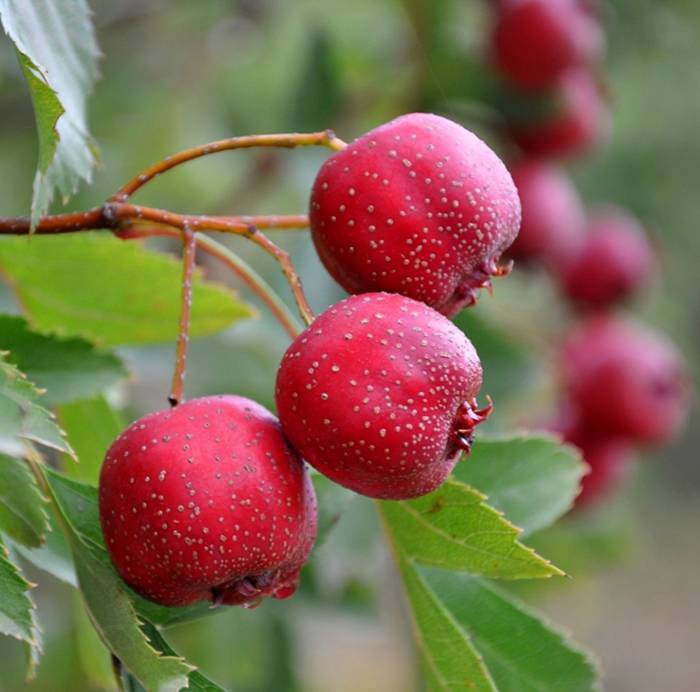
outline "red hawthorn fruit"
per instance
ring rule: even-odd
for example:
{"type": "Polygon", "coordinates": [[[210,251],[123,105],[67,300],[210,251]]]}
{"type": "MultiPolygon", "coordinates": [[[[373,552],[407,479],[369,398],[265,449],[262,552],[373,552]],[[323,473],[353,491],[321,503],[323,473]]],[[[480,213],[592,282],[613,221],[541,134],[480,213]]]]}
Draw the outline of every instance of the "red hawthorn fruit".
{"type": "Polygon", "coordinates": [[[589,467],[589,471],[583,478],[581,484],[581,491],[575,501],[575,505],[580,508],[594,504],[616,489],[621,483],[628,468],[634,457],[633,451],[629,443],[619,438],[598,434],[582,425],[573,425],[566,430],[562,430],[564,440],[574,445],[580,449],[584,460],[589,467]]]}
{"type": "Polygon", "coordinates": [[[630,441],[656,443],[666,441],[683,425],[689,410],[689,389],[682,359],[672,344],[661,335],[610,315],[596,315],[585,321],[563,346],[561,357],[564,384],[581,424],[597,434],[620,437],[630,441]]]}
{"type": "Polygon", "coordinates": [[[466,336],[444,316],[422,303],[397,294],[376,293],[352,296],[327,309],[293,342],[282,359],[276,382],[276,403],[284,434],[311,465],[338,483],[366,496],[389,499],[404,499],[429,493],[443,483],[465,450],[470,450],[474,428],[488,416],[491,407],[478,411],[475,400],[482,382],[482,370],[477,354],[466,336]]]}
{"type": "Polygon", "coordinates": [[[578,0],[513,0],[501,4],[497,12],[493,34],[491,50],[495,64],[503,75],[515,86],[528,90],[540,90],[550,88],[565,71],[574,67],[582,67],[600,57],[604,42],[600,24],[592,13],[578,0]]]}
{"type": "Polygon", "coordinates": [[[560,264],[562,287],[565,295],[577,304],[599,308],[608,307],[636,292],[650,279],[654,266],[654,252],[644,230],[635,218],[623,210],[609,208],[593,214],[588,225],[588,236],[570,263],[560,264]]]}
{"type": "Polygon", "coordinates": [[[522,210],[522,220],[520,232],[507,254],[518,262],[538,261],[552,267],[558,267],[573,255],[585,238],[585,215],[582,203],[574,186],[566,174],[559,168],[546,162],[535,160],[524,160],[513,165],[510,170],[521,200],[522,210]]]}
{"type": "Polygon", "coordinates": [[[509,126],[509,134],[525,153],[534,157],[557,157],[576,156],[586,152],[602,139],[609,129],[610,117],[599,86],[593,75],[582,69],[572,69],[562,75],[552,96],[553,103],[546,113],[536,118],[514,121],[509,126]]]}
{"type": "Polygon", "coordinates": [[[330,274],[350,293],[385,291],[421,300],[449,317],[474,301],[479,288],[490,285],[490,276],[507,272],[497,266],[499,258],[516,237],[520,222],[520,203],[510,175],[497,155],[478,137],[450,120],[431,114],[414,113],[399,117],[365,134],[325,161],[316,178],[310,199],[310,222],[313,239],[320,257],[330,274]]]}
{"type": "Polygon", "coordinates": [[[277,419],[259,404],[239,396],[211,396],[187,401],[172,409],[157,411],[137,420],[118,437],[108,451],[100,474],[99,501],[101,523],[111,560],[122,578],[141,596],[165,606],[181,606],[200,601],[253,607],[264,597],[287,598],[296,590],[300,570],[312,547],[316,531],[316,504],[313,488],[302,461],[282,437],[277,419]]]}

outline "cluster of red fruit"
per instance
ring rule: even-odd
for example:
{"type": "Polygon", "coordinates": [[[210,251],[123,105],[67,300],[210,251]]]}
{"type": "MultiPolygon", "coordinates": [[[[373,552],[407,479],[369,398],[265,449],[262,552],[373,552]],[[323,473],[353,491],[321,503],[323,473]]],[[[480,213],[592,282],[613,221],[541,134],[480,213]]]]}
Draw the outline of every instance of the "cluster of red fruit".
{"type": "Polygon", "coordinates": [[[538,265],[548,270],[577,315],[584,314],[584,320],[560,351],[564,396],[563,409],[553,427],[569,441],[580,447],[592,471],[585,477],[579,505],[600,497],[618,481],[636,444],[664,442],[682,425],[688,410],[688,393],[681,359],[674,347],[661,336],[617,316],[613,309],[646,285],[654,269],[654,251],[641,225],[626,211],[612,207],[598,209],[588,216],[573,184],[553,158],[581,154],[597,141],[606,128],[608,117],[593,69],[601,56],[605,38],[598,14],[591,0],[503,0],[495,6],[491,50],[494,66],[522,99],[539,105],[548,98],[559,107],[543,116],[540,108],[530,108],[529,113],[538,113],[527,125],[511,123],[510,133],[523,154],[509,166],[522,202],[522,230],[508,253],[520,265],[538,265]]]}
{"type": "Polygon", "coordinates": [[[331,157],[319,171],[310,199],[311,234],[322,260],[335,279],[353,295],[320,314],[286,351],[277,374],[276,397],[279,420],[253,401],[234,396],[213,396],[192,400],[135,421],[111,446],[104,461],[100,482],[100,515],[107,548],[116,568],[128,584],[145,597],[165,605],[184,605],[198,601],[253,606],[266,596],[285,598],[293,593],[317,533],[315,497],[303,461],[347,488],[370,497],[399,500],[418,496],[437,489],[472,442],[474,429],[490,413],[490,405],[480,411],[475,400],[483,380],[480,361],[470,341],[448,318],[473,301],[492,276],[505,272],[497,262],[518,234],[521,212],[517,191],[505,166],[486,144],[459,125],[438,116],[412,113],[371,131],[331,157]]]}

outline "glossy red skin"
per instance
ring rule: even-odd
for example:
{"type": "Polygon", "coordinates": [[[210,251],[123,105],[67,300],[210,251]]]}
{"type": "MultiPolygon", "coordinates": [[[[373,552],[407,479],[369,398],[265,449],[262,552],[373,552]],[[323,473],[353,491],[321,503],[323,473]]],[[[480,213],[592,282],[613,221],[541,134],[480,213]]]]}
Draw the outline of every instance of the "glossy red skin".
{"type": "Polygon", "coordinates": [[[400,117],[363,135],[323,163],[315,181],[310,199],[310,221],[313,240],[323,264],[338,283],[350,293],[383,291],[397,293],[422,301],[449,316],[474,301],[479,288],[489,283],[489,277],[497,272],[496,262],[517,235],[520,222],[520,203],[510,175],[496,154],[480,139],[456,123],[436,115],[415,113],[400,117]]]}
{"type": "Polygon", "coordinates": [[[277,376],[276,403],[284,433],[306,461],[334,481],[366,496],[389,499],[405,499],[433,491],[445,480],[463,453],[457,430],[462,424],[460,405],[473,403],[482,383],[482,371],[477,354],[466,336],[445,317],[420,302],[395,294],[374,294],[352,296],[327,309],[298,337],[285,353],[277,376]]]}
{"type": "Polygon", "coordinates": [[[561,264],[561,281],[564,294],[577,305],[599,308],[609,307],[637,292],[651,277],[654,267],[654,251],[641,225],[625,211],[609,208],[592,216],[588,226],[588,236],[570,263],[561,264]]]}
{"type": "Polygon", "coordinates": [[[491,50],[495,64],[507,80],[519,88],[531,90],[550,89],[567,69],[587,65],[600,57],[603,47],[603,34],[599,23],[589,11],[577,0],[513,0],[501,4],[497,14],[493,33],[491,50]]]}
{"type": "Polygon", "coordinates": [[[522,220],[520,232],[507,254],[518,263],[538,262],[553,268],[569,261],[585,239],[585,215],[582,203],[576,189],[569,178],[558,166],[542,161],[530,159],[514,163],[510,170],[521,200],[522,210],[522,220]]]}
{"type": "Polygon", "coordinates": [[[597,433],[641,443],[659,443],[667,440],[677,432],[686,420],[689,409],[689,387],[682,360],[673,346],[660,335],[632,323],[623,321],[612,315],[597,315],[586,320],[564,345],[561,355],[561,361],[565,387],[582,425],[597,433]]]}
{"type": "Polygon", "coordinates": [[[534,121],[514,122],[509,126],[509,133],[513,139],[525,153],[533,157],[569,157],[578,156],[589,151],[606,136],[610,127],[610,116],[599,87],[593,75],[586,71],[576,69],[567,71],[559,80],[553,93],[555,102],[549,113],[534,121]]]}
{"type": "Polygon", "coordinates": [[[299,572],[312,547],[316,531],[316,503],[313,488],[302,462],[282,437],[277,419],[259,404],[239,396],[212,396],[186,401],[173,409],[157,411],[136,421],[120,435],[108,450],[101,472],[99,492],[100,514],[106,545],[115,568],[133,589],[151,601],[168,606],[182,606],[198,601],[253,606],[266,596],[285,598],[292,595],[298,583],[299,572]]]}

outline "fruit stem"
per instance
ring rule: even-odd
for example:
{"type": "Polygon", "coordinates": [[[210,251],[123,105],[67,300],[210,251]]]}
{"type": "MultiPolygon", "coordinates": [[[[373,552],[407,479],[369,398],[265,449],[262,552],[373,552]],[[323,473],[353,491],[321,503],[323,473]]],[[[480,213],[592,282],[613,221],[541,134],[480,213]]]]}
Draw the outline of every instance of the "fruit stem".
{"type": "Polygon", "coordinates": [[[479,410],[477,400],[473,398],[472,402],[464,401],[458,409],[454,425],[454,432],[457,446],[467,452],[471,451],[474,435],[474,430],[476,426],[487,420],[493,409],[493,402],[490,396],[486,395],[487,405],[483,408],[479,410]]]}
{"type": "Polygon", "coordinates": [[[335,135],[331,129],[313,133],[297,133],[253,135],[228,138],[186,149],[169,156],[144,170],[121,187],[108,201],[115,202],[124,202],[139,189],[155,177],[184,163],[204,156],[230,150],[259,147],[270,147],[293,148],[301,146],[325,146],[335,151],[339,151],[347,145],[335,135]]]}
{"type": "Polygon", "coordinates": [[[170,394],[167,399],[172,407],[176,406],[181,402],[183,395],[187,353],[189,342],[189,336],[191,317],[193,278],[196,254],[196,235],[189,226],[185,224],[182,229],[183,261],[181,304],[181,310],[174,371],[170,394]]]}
{"type": "MultiPolygon", "coordinates": [[[[257,226],[246,223],[243,219],[254,217],[235,217],[180,214],[166,210],[139,205],[117,202],[108,202],[102,207],[80,214],[59,215],[61,217],[46,217],[40,221],[35,232],[46,232],[50,233],[108,228],[116,230],[135,227],[144,222],[182,230],[187,226],[192,232],[206,230],[241,235],[260,247],[278,262],[289,284],[300,314],[306,326],[313,321],[314,315],[306,299],[300,279],[288,253],[275,244],[259,231],[257,226]],[[51,221],[46,231],[41,231],[45,221],[51,221]],[[62,228],[65,224],[70,228],[62,228]]],[[[0,233],[19,234],[28,234],[30,226],[28,219],[0,219],[0,233]]],[[[281,217],[257,217],[268,221],[269,227],[279,227],[281,217]]],[[[296,224],[302,224],[301,217],[293,217],[296,224]]]]}
{"type": "MultiPolygon", "coordinates": [[[[229,269],[264,303],[292,340],[300,333],[301,329],[296,318],[286,305],[277,295],[272,287],[249,265],[225,246],[203,234],[198,234],[195,239],[199,250],[220,261],[229,269]]],[[[152,237],[180,238],[180,233],[174,229],[159,227],[152,228],[126,229],[119,235],[125,239],[136,239],[152,237]]]]}

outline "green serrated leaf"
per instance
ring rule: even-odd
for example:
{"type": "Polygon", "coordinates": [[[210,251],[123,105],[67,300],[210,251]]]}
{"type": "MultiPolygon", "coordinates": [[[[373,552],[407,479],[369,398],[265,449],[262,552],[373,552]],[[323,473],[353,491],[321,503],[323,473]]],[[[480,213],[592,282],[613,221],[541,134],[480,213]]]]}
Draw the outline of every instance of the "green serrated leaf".
{"type": "Polygon", "coordinates": [[[98,350],[91,342],[75,338],[65,339],[32,331],[24,319],[18,316],[0,315],[0,349],[8,351],[7,360],[23,371],[37,386],[46,390],[43,402],[48,406],[74,401],[95,395],[126,375],[126,370],[120,360],[111,353],[98,350]]]}
{"type": "Polygon", "coordinates": [[[97,78],[97,60],[99,55],[89,6],[85,0],[43,0],[40,4],[21,0],[0,0],[0,21],[17,49],[21,66],[27,80],[35,112],[39,143],[39,161],[34,183],[31,215],[33,224],[46,212],[57,189],[65,201],[74,193],[81,179],[90,182],[96,159],[96,148],[87,128],[87,98],[97,78]]]}
{"type": "Polygon", "coordinates": [[[0,530],[17,542],[28,547],[38,547],[44,540],[48,527],[48,518],[45,508],[46,501],[39,489],[33,476],[24,461],[0,454],[0,530]]]}
{"type": "Polygon", "coordinates": [[[18,50],[18,57],[23,74],[28,84],[34,108],[39,144],[39,157],[37,166],[38,170],[42,174],[46,172],[53,159],[58,142],[58,136],[56,125],[59,118],[65,111],[56,93],[45,80],[39,69],[28,56],[18,50]]]}
{"type": "Polygon", "coordinates": [[[111,655],[98,635],[90,620],[84,603],[76,591],[74,597],[72,627],[81,668],[87,681],[92,687],[102,690],[111,690],[114,685],[114,675],[111,662],[111,655]]]}
{"type": "Polygon", "coordinates": [[[46,534],[46,539],[43,545],[37,548],[29,548],[7,540],[13,552],[40,570],[49,574],[60,581],[73,587],[77,587],[77,578],[69,545],[60,527],[56,524],[55,513],[51,511],[48,516],[50,529],[46,534]]]}
{"type": "MultiPolygon", "coordinates": [[[[189,676],[189,688],[190,692],[226,692],[221,687],[207,678],[198,671],[193,671],[189,676]]],[[[152,646],[163,654],[173,656],[177,655],[160,633],[151,623],[145,622],[142,627],[152,646]]]]}
{"type": "Polygon", "coordinates": [[[16,566],[9,559],[7,550],[0,537],[0,633],[11,636],[24,642],[30,647],[29,651],[30,659],[29,674],[33,675],[35,664],[41,654],[41,642],[36,620],[34,604],[29,593],[31,586],[23,577],[16,566]]]}
{"type": "MultiPolygon", "coordinates": [[[[50,483],[52,490],[60,505],[62,513],[74,533],[92,550],[93,556],[114,573],[110,560],[106,552],[99,520],[99,515],[97,489],[92,486],[72,480],[49,469],[45,469],[45,473],[50,483]]],[[[137,612],[147,620],[157,625],[168,626],[197,619],[215,614],[217,609],[212,609],[207,602],[184,607],[164,607],[143,599],[137,594],[124,586],[137,612]]]]}
{"type": "Polygon", "coordinates": [[[107,566],[95,557],[91,549],[77,539],[73,544],[75,562],[82,593],[90,613],[92,621],[105,644],[124,665],[143,685],[147,690],[157,692],[177,692],[188,684],[187,676],[194,668],[178,657],[161,655],[150,645],[141,629],[135,610],[118,576],[107,566]]]}
{"type": "Polygon", "coordinates": [[[467,575],[419,566],[418,571],[426,586],[473,645],[480,654],[499,692],[591,692],[598,689],[598,670],[588,655],[523,605],[486,580],[467,575]]]}
{"type": "Polygon", "coordinates": [[[579,490],[581,479],[586,471],[579,452],[571,446],[563,445],[555,436],[539,435],[534,436],[522,435],[511,437],[485,439],[480,438],[475,442],[471,455],[457,465],[453,473],[457,479],[476,488],[487,496],[489,504],[501,511],[527,534],[548,526],[570,509],[579,490]]]}
{"type": "MultiPolygon", "coordinates": [[[[0,268],[11,283],[32,327],[42,332],[79,336],[103,345],[149,343],[175,340],[178,332],[181,286],[180,263],[173,257],[146,249],[138,243],[122,241],[108,233],[92,232],[60,237],[37,236],[29,240],[21,237],[0,239],[0,268]]],[[[199,270],[194,283],[191,336],[203,336],[222,330],[236,320],[253,315],[252,311],[224,286],[203,280],[199,270]]]]}
{"type": "Polygon", "coordinates": [[[417,645],[422,657],[424,671],[429,690],[436,692],[445,692],[469,690],[494,692],[498,690],[481,656],[474,647],[469,635],[455,620],[453,616],[428,585],[413,564],[409,563],[399,549],[398,564],[410,603],[415,625],[417,645]]]}
{"type": "Polygon", "coordinates": [[[99,523],[95,489],[65,478],[45,468],[45,474],[53,497],[71,533],[70,543],[81,589],[93,623],[104,643],[146,689],[161,692],[176,692],[187,685],[187,675],[195,669],[179,657],[160,655],[147,640],[127,589],[112,567],[104,549],[99,523]]]}
{"type": "Polygon", "coordinates": [[[97,488],[70,479],[48,468],[44,472],[54,496],[61,510],[62,515],[73,533],[81,542],[90,547],[105,551],[104,540],[100,524],[97,494],[97,488]]]}
{"type": "Polygon", "coordinates": [[[517,540],[520,530],[507,521],[502,515],[484,502],[485,496],[461,482],[450,480],[433,493],[408,501],[387,501],[380,503],[382,514],[395,542],[407,559],[428,565],[467,572],[473,574],[507,579],[540,578],[563,574],[560,570],[517,540]]]}
{"type": "Polygon", "coordinates": [[[520,531],[495,510],[487,505],[482,494],[462,483],[450,480],[434,493],[409,501],[380,503],[382,510],[392,534],[408,558],[426,564],[500,578],[535,578],[562,574],[558,569],[516,540],[520,531]]]}
{"type": "Polygon", "coordinates": [[[30,441],[59,450],[73,456],[73,451],[64,438],[51,413],[37,403],[40,393],[21,371],[6,361],[6,354],[0,350],[0,452],[12,456],[24,456],[26,443],[30,441]]]}
{"type": "Polygon", "coordinates": [[[108,448],[125,427],[122,418],[109,404],[104,397],[100,396],[88,400],[80,401],[58,407],[58,420],[78,458],[78,464],[69,462],[65,466],[65,474],[73,479],[91,483],[97,483],[102,462],[108,448]]]}

